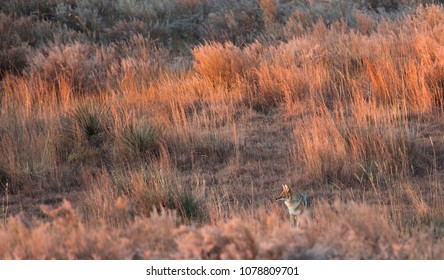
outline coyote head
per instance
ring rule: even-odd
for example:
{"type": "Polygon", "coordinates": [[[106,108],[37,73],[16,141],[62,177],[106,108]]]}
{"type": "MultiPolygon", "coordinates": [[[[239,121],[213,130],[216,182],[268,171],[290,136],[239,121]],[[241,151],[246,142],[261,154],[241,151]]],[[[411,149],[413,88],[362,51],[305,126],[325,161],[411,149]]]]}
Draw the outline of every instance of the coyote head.
{"type": "Polygon", "coordinates": [[[293,193],[291,189],[286,185],[283,185],[283,190],[280,195],[275,199],[278,200],[287,200],[292,198],[293,193]]]}

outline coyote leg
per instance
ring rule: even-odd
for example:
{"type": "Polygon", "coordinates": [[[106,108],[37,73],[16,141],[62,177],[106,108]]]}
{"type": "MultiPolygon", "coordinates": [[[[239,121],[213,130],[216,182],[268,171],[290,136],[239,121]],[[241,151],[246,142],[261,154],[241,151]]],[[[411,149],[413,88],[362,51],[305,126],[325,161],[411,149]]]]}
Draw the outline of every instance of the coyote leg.
{"type": "Polygon", "coordinates": [[[298,221],[297,216],[293,215],[290,215],[290,219],[292,227],[298,227],[298,223],[299,225],[298,221]]]}

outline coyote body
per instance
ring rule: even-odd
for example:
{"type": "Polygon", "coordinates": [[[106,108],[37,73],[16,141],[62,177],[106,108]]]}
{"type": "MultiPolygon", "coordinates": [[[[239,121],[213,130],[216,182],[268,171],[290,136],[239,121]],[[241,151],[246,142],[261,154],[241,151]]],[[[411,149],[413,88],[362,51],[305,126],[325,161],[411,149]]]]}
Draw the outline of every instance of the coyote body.
{"type": "Polygon", "coordinates": [[[309,216],[311,216],[311,201],[309,197],[298,192],[293,192],[287,185],[283,185],[283,190],[279,196],[275,200],[283,200],[286,205],[288,209],[290,216],[290,220],[293,226],[298,227],[299,223],[298,218],[301,214],[305,213],[309,216]]]}

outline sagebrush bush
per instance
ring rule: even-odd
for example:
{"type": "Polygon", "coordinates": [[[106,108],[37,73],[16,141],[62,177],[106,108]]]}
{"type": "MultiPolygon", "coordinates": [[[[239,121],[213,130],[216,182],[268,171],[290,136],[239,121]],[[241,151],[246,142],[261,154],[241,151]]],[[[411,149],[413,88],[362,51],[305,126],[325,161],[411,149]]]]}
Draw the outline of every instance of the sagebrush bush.
{"type": "Polygon", "coordinates": [[[45,79],[50,80],[64,79],[70,86],[75,94],[81,94],[87,92],[93,92],[102,89],[106,84],[106,69],[110,67],[113,60],[113,49],[101,48],[96,48],[89,44],[79,43],[77,42],[73,44],[60,46],[56,45],[47,47],[33,56],[30,62],[31,72],[45,79]]]}
{"type": "Polygon", "coordinates": [[[279,10],[279,1],[277,0],[259,0],[258,3],[261,8],[262,9],[265,16],[265,20],[268,22],[272,22],[276,20],[278,16],[279,10]]]}
{"type": "Polygon", "coordinates": [[[26,44],[21,45],[7,48],[0,51],[0,77],[2,77],[4,73],[9,72],[7,73],[11,73],[18,74],[25,68],[27,64],[27,54],[31,51],[30,47],[26,44]]]}
{"type": "Polygon", "coordinates": [[[230,86],[235,83],[239,77],[245,71],[246,63],[243,58],[242,51],[231,43],[222,44],[218,43],[212,43],[200,46],[193,50],[194,61],[193,64],[195,71],[201,75],[219,83],[225,84],[226,86],[230,86]]]}

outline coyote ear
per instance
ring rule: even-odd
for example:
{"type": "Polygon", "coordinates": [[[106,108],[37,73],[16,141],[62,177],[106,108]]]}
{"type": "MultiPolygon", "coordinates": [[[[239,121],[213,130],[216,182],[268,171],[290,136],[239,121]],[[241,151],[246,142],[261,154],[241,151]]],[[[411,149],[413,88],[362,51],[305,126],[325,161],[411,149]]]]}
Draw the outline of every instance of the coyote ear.
{"type": "Polygon", "coordinates": [[[282,184],[283,187],[284,192],[285,191],[289,191],[289,187],[285,184],[283,186],[282,184]]]}

